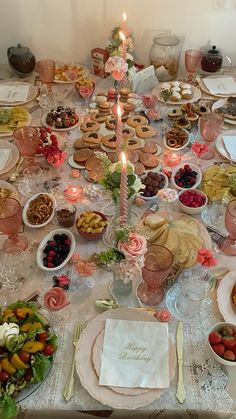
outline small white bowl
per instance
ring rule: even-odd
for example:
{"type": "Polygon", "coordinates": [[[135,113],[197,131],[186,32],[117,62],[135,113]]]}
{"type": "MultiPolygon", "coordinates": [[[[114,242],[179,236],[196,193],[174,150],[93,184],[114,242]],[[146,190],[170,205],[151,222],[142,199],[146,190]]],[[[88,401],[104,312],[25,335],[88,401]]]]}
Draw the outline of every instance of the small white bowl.
{"type": "MultiPolygon", "coordinates": [[[[17,199],[18,197],[18,193],[15,187],[11,184],[6,181],[2,180],[0,180],[0,190],[1,188],[4,189],[9,190],[11,194],[9,197],[11,198],[15,198],[17,199]]],[[[0,197],[1,199],[1,195],[0,197]]]]}
{"type": "Polygon", "coordinates": [[[33,196],[25,203],[22,214],[23,221],[26,226],[33,228],[41,228],[48,224],[53,218],[54,216],[55,209],[57,205],[56,199],[55,199],[53,195],[49,193],[45,193],[41,192],[41,193],[36,194],[33,196]],[[28,220],[27,216],[27,212],[30,202],[32,201],[40,195],[42,195],[40,194],[46,195],[50,198],[53,204],[52,212],[50,216],[47,220],[47,221],[41,224],[37,225],[31,224],[28,220]]]}
{"type": "MultiPolygon", "coordinates": [[[[215,359],[217,361],[221,364],[227,366],[236,367],[236,360],[234,361],[229,361],[221,357],[215,353],[210,344],[207,337],[208,348],[215,359]]],[[[236,333],[236,325],[234,324],[229,323],[225,322],[220,322],[213,326],[210,331],[209,334],[214,331],[220,331],[224,326],[228,326],[232,327],[235,331],[236,333]]]]}
{"type": "Polygon", "coordinates": [[[76,243],[75,244],[75,239],[73,233],[69,230],[61,228],[52,231],[46,236],[44,238],[40,243],[37,251],[36,258],[36,262],[39,268],[45,271],[49,272],[53,272],[59,270],[65,266],[68,263],[72,256],[74,252],[76,243]],[[47,241],[52,240],[55,234],[66,234],[71,241],[70,250],[65,260],[58,266],[53,268],[44,267],[43,262],[44,255],[43,251],[47,244],[47,241]]]}
{"type": "Polygon", "coordinates": [[[194,215],[201,212],[206,206],[208,202],[208,200],[207,195],[203,192],[199,190],[195,190],[195,191],[197,194],[202,196],[205,197],[205,202],[202,206],[198,207],[189,207],[183,204],[179,199],[181,195],[187,191],[189,191],[193,189],[191,188],[179,192],[178,196],[178,200],[179,208],[185,213],[190,215],[194,215]]]}
{"type": "Polygon", "coordinates": [[[189,144],[190,138],[189,132],[185,129],[181,128],[183,132],[184,131],[187,135],[187,138],[185,143],[181,146],[177,148],[169,146],[166,141],[166,136],[165,134],[163,140],[165,148],[170,149],[168,150],[176,151],[176,152],[181,150],[183,149],[189,144]]]}
{"type": "MultiPolygon", "coordinates": [[[[146,201],[152,201],[157,199],[158,198],[157,194],[150,197],[146,197],[142,194],[141,190],[139,193],[139,197],[146,201]]],[[[169,181],[167,176],[162,172],[158,171],[157,171],[153,173],[157,173],[160,174],[164,177],[165,181],[164,186],[162,189],[166,189],[168,186],[169,181]]],[[[148,175],[143,176],[146,178],[147,176],[148,175]]]]}
{"type": "Polygon", "coordinates": [[[182,163],[173,168],[171,178],[171,185],[177,189],[182,191],[183,190],[195,189],[200,185],[202,178],[202,173],[199,167],[194,164],[191,162],[182,162],[182,163]],[[179,186],[175,183],[174,177],[180,168],[184,168],[185,164],[186,166],[188,164],[191,168],[191,169],[197,172],[197,175],[195,184],[190,188],[183,188],[179,186]]]}

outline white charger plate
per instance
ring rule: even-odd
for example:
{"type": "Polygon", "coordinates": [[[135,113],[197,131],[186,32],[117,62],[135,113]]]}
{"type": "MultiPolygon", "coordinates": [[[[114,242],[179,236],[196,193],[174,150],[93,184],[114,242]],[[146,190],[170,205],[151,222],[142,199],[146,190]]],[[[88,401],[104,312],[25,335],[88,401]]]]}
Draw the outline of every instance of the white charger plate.
{"type": "MultiPolygon", "coordinates": [[[[200,79],[199,82],[199,86],[201,89],[203,91],[209,95],[215,97],[227,98],[231,96],[235,96],[236,95],[228,94],[227,95],[221,94],[215,94],[211,93],[209,89],[206,86],[203,80],[204,79],[200,79]]],[[[213,79],[227,77],[226,75],[218,74],[214,74],[204,78],[213,79]]],[[[234,77],[233,77],[235,81],[236,81],[236,78],[234,77]]]]}
{"type": "MultiPolygon", "coordinates": [[[[0,132],[0,138],[6,137],[13,136],[13,131],[8,131],[10,132],[0,132]]],[[[30,126],[32,119],[32,118],[29,112],[26,109],[28,116],[28,118],[24,125],[25,126],[30,126]]],[[[11,108],[8,104],[8,106],[3,106],[6,108],[12,109],[11,108]]]]}
{"type": "Polygon", "coordinates": [[[38,88],[29,83],[17,81],[11,81],[7,82],[1,83],[1,86],[29,86],[28,95],[25,101],[17,101],[13,102],[5,101],[0,101],[0,106],[8,106],[6,107],[15,106],[19,106],[27,103],[33,100],[37,97],[38,92],[38,88]]]}
{"type": "Polygon", "coordinates": [[[217,301],[219,309],[225,321],[236,325],[236,307],[233,306],[231,299],[232,292],[233,288],[236,283],[236,270],[234,270],[230,272],[221,280],[217,290],[217,301]]]}
{"type": "Polygon", "coordinates": [[[1,149],[11,149],[11,152],[9,157],[5,165],[0,171],[0,175],[2,175],[6,173],[12,169],[17,163],[20,157],[20,154],[18,148],[14,145],[16,144],[11,143],[8,141],[6,142],[2,142],[0,145],[0,151],[1,153],[1,149]]]}
{"type": "Polygon", "coordinates": [[[42,117],[42,123],[45,127],[53,129],[51,130],[57,132],[69,131],[74,129],[78,127],[80,123],[79,119],[74,125],[67,128],[57,128],[53,126],[51,126],[46,122],[47,114],[44,114],[42,117]]]}
{"type": "MultiPolygon", "coordinates": [[[[220,135],[215,142],[215,145],[217,150],[221,155],[223,157],[230,161],[235,162],[236,164],[236,159],[232,159],[226,149],[224,143],[223,139],[220,135]]],[[[236,144],[236,139],[235,142],[236,144]]]]}

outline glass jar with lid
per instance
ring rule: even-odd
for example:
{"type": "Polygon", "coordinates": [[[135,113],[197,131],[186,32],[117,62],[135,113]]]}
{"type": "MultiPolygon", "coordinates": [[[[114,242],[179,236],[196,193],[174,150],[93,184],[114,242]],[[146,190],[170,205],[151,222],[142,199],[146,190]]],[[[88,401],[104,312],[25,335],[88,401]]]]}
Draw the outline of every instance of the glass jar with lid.
{"type": "Polygon", "coordinates": [[[156,75],[159,81],[168,81],[173,80],[177,78],[179,64],[180,50],[180,42],[178,38],[174,35],[170,34],[159,34],[153,38],[153,43],[150,50],[150,57],[149,55],[150,63],[155,67],[156,75]]]}

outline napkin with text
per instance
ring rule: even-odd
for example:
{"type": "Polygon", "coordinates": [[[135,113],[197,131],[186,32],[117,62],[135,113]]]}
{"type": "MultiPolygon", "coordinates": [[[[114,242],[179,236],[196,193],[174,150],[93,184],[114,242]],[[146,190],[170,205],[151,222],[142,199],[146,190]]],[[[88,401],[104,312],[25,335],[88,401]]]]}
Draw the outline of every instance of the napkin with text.
{"type": "Polygon", "coordinates": [[[226,135],[222,136],[223,140],[226,150],[230,156],[233,160],[236,160],[236,136],[229,136],[231,135],[225,136],[226,135]]]}
{"type": "Polygon", "coordinates": [[[205,85],[212,94],[216,94],[227,95],[236,94],[236,85],[235,81],[233,77],[219,77],[217,78],[203,78],[203,81],[205,85]]]}
{"type": "Polygon", "coordinates": [[[9,102],[9,103],[14,102],[22,102],[26,101],[29,93],[29,86],[19,85],[0,85],[0,101],[9,102]]]}
{"type": "Polygon", "coordinates": [[[106,322],[99,384],[103,385],[134,388],[138,387],[149,388],[169,388],[169,353],[168,330],[168,325],[163,323],[144,321],[131,321],[125,320],[107,319],[106,322]]]}

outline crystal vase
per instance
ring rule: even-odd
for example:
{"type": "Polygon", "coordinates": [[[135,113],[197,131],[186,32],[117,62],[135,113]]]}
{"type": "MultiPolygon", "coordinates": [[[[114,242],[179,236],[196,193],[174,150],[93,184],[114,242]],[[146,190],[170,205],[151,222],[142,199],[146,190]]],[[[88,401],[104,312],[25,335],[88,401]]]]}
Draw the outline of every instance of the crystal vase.
{"type": "Polygon", "coordinates": [[[122,295],[127,295],[132,293],[132,280],[130,274],[126,270],[122,269],[122,264],[118,263],[115,263],[113,267],[113,282],[112,287],[115,294],[122,295]]]}

